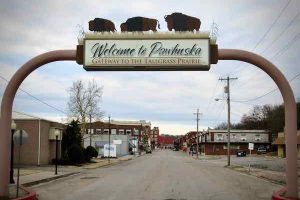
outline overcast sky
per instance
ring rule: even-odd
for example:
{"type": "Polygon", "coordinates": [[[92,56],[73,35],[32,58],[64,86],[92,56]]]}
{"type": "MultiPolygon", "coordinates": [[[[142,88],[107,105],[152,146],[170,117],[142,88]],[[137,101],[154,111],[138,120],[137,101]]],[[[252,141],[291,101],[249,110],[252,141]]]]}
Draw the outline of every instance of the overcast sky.
{"type": "MultiPolygon", "coordinates": [[[[195,0],[177,1],[173,0],[105,1],[63,1],[59,0],[39,1],[25,1],[8,0],[1,1],[0,14],[0,90],[1,98],[7,83],[4,79],[9,80],[13,74],[23,64],[31,58],[37,55],[51,50],[66,49],[75,49],[77,44],[78,24],[82,25],[87,32],[88,21],[97,17],[109,19],[114,22],[118,31],[120,24],[130,17],[141,16],[158,19],[161,25],[160,31],[167,31],[164,15],[174,12],[181,12],[201,19],[201,31],[209,31],[213,21],[217,24],[219,29],[217,42],[220,48],[236,48],[255,52],[271,60],[283,73],[290,82],[296,98],[300,98],[300,62],[299,56],[300,48],[300,1],[296,0],[214,0],[195,0]]],[[[271,93],[261,98],[257,98],[271,91],[276,88],[274,82],[263,72],[254,66],[235,61],[221,61],[216,65],[211,65],[210,71],[206,72],[87,72],[74,62],[59,62],[46,65],[35,71],[22,83],[21,88],[45,102],[67,113],[68,89],[74,81],[79,80],[88,81],[94,79],[104,87],[103,96],[101,107],[107,116],[111,115],[113,120],[144,120],[151,121],[152,126],[159,126],[160,133],[171,134],[183,134],[196,128],[195,112],[198,107],[202,114],[200,120],[200,130],[209,127],[213,127],[227,119],[226,101],[214,101],[215,98],[225,98],[223,90],[225,83],[217,80],[228,75],[239,78],[231,83],[232,112],[231,114],[233,122],[238,122],[243,114],[249,112],[253,105],[276,104],[282,103],[282,98],[278,90],[271,93]],[[233,101],[248,101],[247,104],[233,101]]],[[[14,110],[53,120],[60,120],[66,118],[65,114],[43,104],[19,90],[14,103],[14,110]]]]}

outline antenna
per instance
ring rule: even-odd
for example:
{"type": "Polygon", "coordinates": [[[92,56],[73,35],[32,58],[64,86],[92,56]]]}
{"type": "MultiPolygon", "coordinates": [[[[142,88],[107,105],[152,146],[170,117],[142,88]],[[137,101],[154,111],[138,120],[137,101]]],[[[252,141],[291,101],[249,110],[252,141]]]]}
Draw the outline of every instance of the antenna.
{"type": "Polygon", "coordinates": [[[213,21],[212,26],[211,24],[210,38],[213,39],[217,40],[218,35],[219,36],[218,32],[219,34],[219,28],[217,24],[213,21]]]}
{"type": "Polygon", "coordinates": [[[81,24],[77,24],[76,29],[77,27],[78,32],[77,39],[78,39],[78,43],[79,43],[84,39],[85,33],[83,26],[81,24]]]}

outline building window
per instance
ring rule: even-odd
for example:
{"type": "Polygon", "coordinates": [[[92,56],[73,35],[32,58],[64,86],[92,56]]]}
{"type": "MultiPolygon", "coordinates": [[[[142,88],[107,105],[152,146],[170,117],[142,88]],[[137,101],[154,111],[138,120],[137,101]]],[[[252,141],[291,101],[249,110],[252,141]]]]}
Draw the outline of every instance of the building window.
{"type": "Polygon", "coordinates": [[[123,135],[124,133],[124,129],[119,129],[118,132],[118,134],[123,135]]]}
{"type": "Polygon", "coordinates": [[[103,134],[109,134],[109,129],[104,129],[103,134]]]}
{"type": "Polygon", "coordinates": [[[101,134],[101,129],[96,129],[96,134],[101,134]]]}
{"type": "Polygon", "coordinates": [[[117,130],[115,129],[111,129],[111,135],[116,135],[117,134],[117,130]]]}
{"type": "Polygon", "coordinates": [[[217,140],[219,141],[223,140],[223,135],[221,134],[217,134],[217,140]]]}
{"type": "Polygon", "coordinates": [[[246,134],[241,134],[241,141],[246,141],[247,139],[246,134]]]}
{"type": "Polygon", "coordinates": [[[129,129],[126,130],[126,135],[130,135],[131,134],[131,130],[129,129]]]}
{"type": "MultiPolygon", "coordinates": [[[[236,150],[240,149],[240,146],[238,145],[231,144],[230,147],[230,149],[235,149],[236,150]]],[[[223,145],[223,149],[225,150],[226,149],[227,151],[227,145],[223,145]]]]}
{"type": "Polygon", "coordinates": [[[255,137],[255,141],[260,141],[261,139],[260,134],[256,134],[255,137]]]}
{"type": "Polygon", "coordinates": [[[232,134],[232,138],[235,139],[236,139],[236,134],[232,134]]]}
{"type": "Polygon", "coordinates": [[[90,134],[94,134],[94,129],[87,129],[87,133],[90,134]]]}

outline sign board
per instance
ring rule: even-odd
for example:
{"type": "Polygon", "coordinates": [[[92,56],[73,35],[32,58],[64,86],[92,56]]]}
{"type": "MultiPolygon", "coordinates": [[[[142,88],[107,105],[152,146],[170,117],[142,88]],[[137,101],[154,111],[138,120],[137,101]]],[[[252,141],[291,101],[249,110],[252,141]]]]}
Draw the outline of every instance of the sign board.
{"type": "Polygon", "coordinates": [[[254,150],[254,143],[248,143],[248,149],[250,150],[254,150]]]}
{"type": "Polygon", "coordinates": [[[113,140],[113,144],[117,145],[118,144],[122,144],[122,140],[113,140]]]}
{"type": "Polygon", "coordinates": [[[210,39],[196,34],[184,34],[180,33],[162,34],[150,34],[116,34],[102,34],[97,37],[85,38],[84,41],[84,48],[83,65],[86,70],[119,71],[142,71],[146,70],[157,71],[163,70],[164,71],[176,71],[180,70],[184,71],[189,70],[209,70],[210,64],[210,39]]]}
{"type": "Polygon", "coordinates": [[[104,147],[104,157],[116,157],[116,145],[112,144],[108,145],[110,144],[105,144],[104,147]]]}

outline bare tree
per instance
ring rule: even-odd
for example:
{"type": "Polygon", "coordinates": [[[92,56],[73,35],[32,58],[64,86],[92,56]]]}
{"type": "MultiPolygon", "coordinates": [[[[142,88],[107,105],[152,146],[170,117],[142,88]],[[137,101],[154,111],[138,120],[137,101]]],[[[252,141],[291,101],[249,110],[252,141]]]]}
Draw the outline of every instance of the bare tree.
{"type": "Polygon", "coordinates": [[[82,131],[86,130],[86,122],[89,118],[89,114],[94,119],[99,119],[103,117],[104,113],[100,108],[99,104],[100,104],[103,92],[103,86],[99,87],[95,81],[96,80],[89,81],[88,85],[86,86],[80,79],[79,81],[75,81],[68,91],[70,96],[69,98],[68,107],[70,113],[72,117],[74,117],[79,120],[82,124],[82,131]]]}

